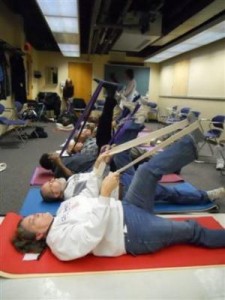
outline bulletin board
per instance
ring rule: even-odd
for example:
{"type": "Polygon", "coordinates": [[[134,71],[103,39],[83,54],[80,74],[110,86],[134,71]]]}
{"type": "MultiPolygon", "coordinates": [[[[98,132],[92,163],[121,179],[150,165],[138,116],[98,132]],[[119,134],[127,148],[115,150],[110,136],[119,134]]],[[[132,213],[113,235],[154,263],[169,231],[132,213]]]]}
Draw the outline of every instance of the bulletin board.
{"type": "Polygon", "coordinates": [[[134,72],[134,77],[136,81],[137,85],[137,90],[141,95],[145,95],[149,90],[150,71],[150,67],[144,67],[129,65],[119,65],[106,64],[105,67],[105,80],[110,81],[110,73],[114,73],[117,80],[122,86],[126,86],[125,75],[125,71],[128,69],[132,69],[134,72]]]}

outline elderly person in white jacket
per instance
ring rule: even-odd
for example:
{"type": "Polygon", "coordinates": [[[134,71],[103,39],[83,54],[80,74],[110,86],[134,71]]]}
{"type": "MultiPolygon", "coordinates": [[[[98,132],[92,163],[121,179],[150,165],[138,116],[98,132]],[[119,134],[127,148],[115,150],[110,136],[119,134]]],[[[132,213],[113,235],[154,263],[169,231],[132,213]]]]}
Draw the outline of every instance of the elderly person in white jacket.
{"type": "MultiPolygon", "coordinates": [[[[123,202],[114,199],[112,193],[118,186],[120,176],[116,173],[111,173],[102,180],[101,174],[94,169],[92,175],[88,181],[85,189],[77,196],[62,203],[55,217],[48,213],[31,215],[24,218],[19,222],[16,234],[13,243],[16,248],[23,252],[40,252],[46,244],[58,259],[67,261],[79,258],[91,253],[97,256],[118,256],[126,253],[134,255],[152,253],[169,246],[176,244],[192,244],[203,247],[214,248],[220,248],[225,247],[225,229],[211,230],[203,227],[193,220],[175,221],[155,216],[153,210],[155,191],[158,182],[164,174],[171,173],[177,169],[181,169],[185,165],[197,158],[196,142],[200,139],[194,133],[183,138],[141,165],[135,174],[123,202]]],[[[107,160],[107,154],[103,154],[102,161],[107,160]]]]}

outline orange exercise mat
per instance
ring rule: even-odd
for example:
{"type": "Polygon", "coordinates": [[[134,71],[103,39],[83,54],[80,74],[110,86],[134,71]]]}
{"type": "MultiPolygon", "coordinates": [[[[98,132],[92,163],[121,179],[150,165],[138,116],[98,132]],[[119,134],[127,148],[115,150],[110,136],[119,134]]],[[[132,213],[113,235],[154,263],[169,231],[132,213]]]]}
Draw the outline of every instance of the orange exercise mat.
{"type": "MultiPolygon", "coordinates": [[[[17,252],[11,244],[11,240],[18,222],[21,217],[14,213],[9,213],[5,218],[0,228],[0,242],[1,246],[0,259],[0,276],[11,278],[29,277],[34,276],[36,277],[41,276],[78,274],[89,272],[126,271],[131,270],[138,270],[186,267],[225,265],[225,249],[209,249],[186,245],[181,245],[173,246],[153,254],[136,256],[126,255],[114,258],[98,257],[91,255],[72,261],[66,262],[62,262],[55,258],[48,249],[42,255],[38,261],[23,261],[23,254],[17,252]]],[[[209,228],[217,229],[222,227],[213,217],[198,217],[197,220],[203,225],[209,228]]]]}

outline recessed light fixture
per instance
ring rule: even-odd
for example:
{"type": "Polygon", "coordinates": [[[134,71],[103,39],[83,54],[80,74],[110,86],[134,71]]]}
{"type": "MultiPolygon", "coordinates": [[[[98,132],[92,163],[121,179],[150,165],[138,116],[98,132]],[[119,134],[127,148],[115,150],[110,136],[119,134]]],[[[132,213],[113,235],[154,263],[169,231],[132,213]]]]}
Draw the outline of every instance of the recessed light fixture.
{"type": "Polygon", "coordinates": [[[54,0],[54,2],[51,0],[36,0],[42,13],[43,14],[48,25],[58,45],[61,52],[64,56],[69,56],[74,57],[80,56],[80,49],[79,45],[80,41],[79,31],[78,0],[54,0]],[[70,40],[71,44],[69,44],[66,41],[70,40]],[[64,36],[65,44],[63,42],[62,36],[63,38],[64,36]],[[69,47],[70,51],[66,48],[69,47]],[[69,51],[70,55],[67,55],[69,51]]]}
{"type": "Polygon", "coordinates": [[[191,37],[186,39],[179,43],[166,47],[166,49],[160,51],[145,60],[145,62],[149,62],[156,63],[164,61],[170,58],[174,57],[191,50],[201,47],[201,46],[209,44],[218,40],[225,38],[225,21],[223,21],[213,26],[191,37]]]}

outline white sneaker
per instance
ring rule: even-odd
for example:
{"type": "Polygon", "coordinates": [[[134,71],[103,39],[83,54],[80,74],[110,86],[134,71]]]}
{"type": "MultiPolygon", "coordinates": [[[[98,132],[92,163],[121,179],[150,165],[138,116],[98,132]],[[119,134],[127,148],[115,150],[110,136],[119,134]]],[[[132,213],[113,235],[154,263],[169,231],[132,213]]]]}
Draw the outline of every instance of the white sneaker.
{"type": "Polygon", "coordinates": [[[208,196],[208,198],[212,201],[219,199],[224,199],[225,197],[225,188],[221,187],[220,188],[214,189],[206,192],[208,196]]]}
{"type": "Polygon", "coordinates": [[[7,167],[7,164],[3,162],[0,162],[0,172],[4,171],[7,167]]]}
{"type": "Polygon", "coordinates": [[[216,166],[216,170],[222,170],[225,166],[224,160],[222,159],[217,159],[216,166]]]}

